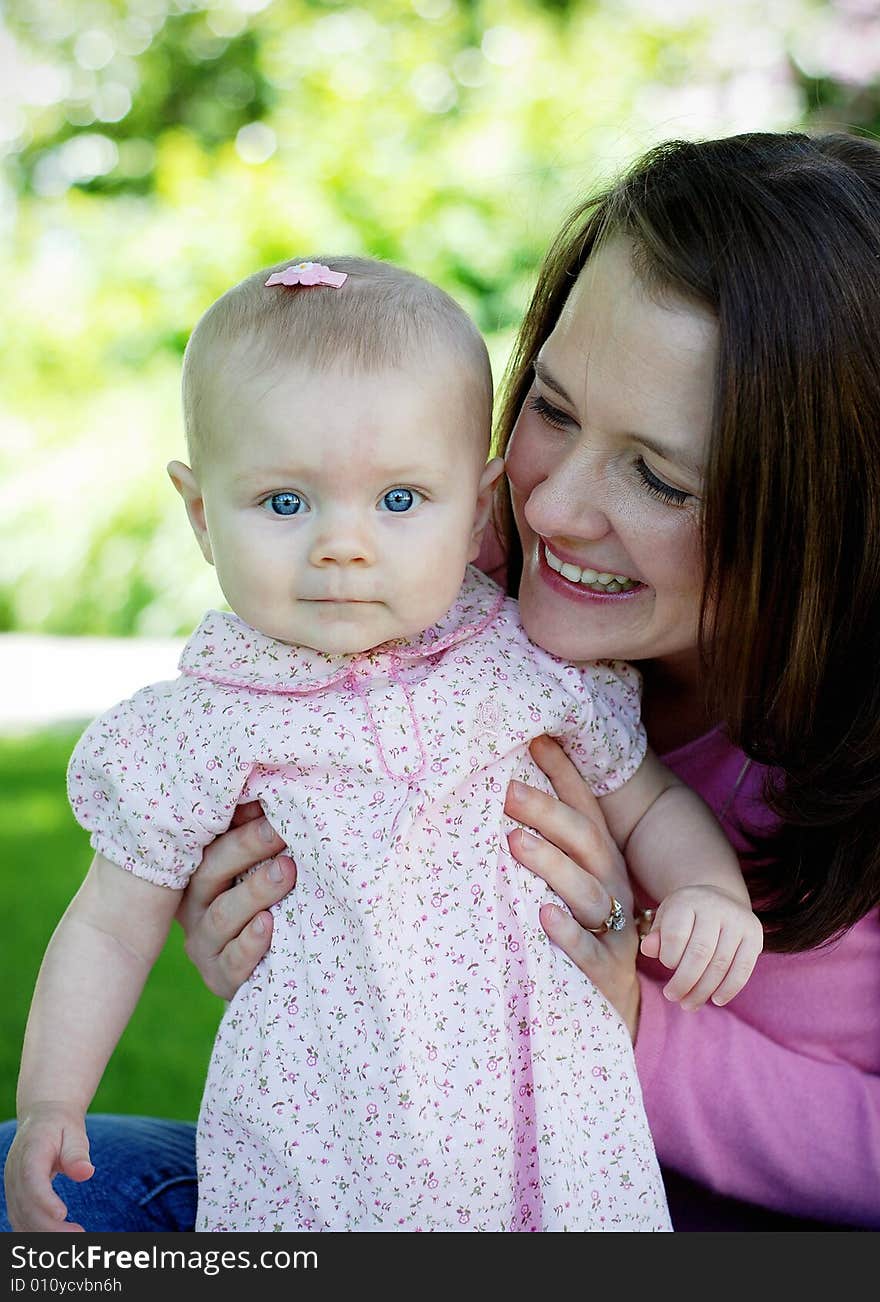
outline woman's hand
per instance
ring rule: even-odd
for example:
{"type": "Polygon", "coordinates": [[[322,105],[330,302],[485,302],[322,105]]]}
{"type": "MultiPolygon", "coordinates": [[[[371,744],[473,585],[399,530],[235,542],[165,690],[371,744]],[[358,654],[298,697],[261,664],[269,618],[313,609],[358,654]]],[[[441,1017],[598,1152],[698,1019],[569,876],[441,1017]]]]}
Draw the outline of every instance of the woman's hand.
{"type": "Polygon", "coordinates": [[[530,746],[532,757],[549,779],[558,798],[520,783],[511,782],[505,804],[505,813],[539,832],[542,840],[519,828],[507,836],[513,858],[543,879],[568,906],[570,914],[555,904],[545,904],[540,911],[540,921],[548,937],[563,951],[617,1009],[635,1042],[640,1004],[640,991],[635,964],[639,939],[633,917],[633,899],[623,857],[609,833],[598,802],[560,746],[547,736],[536,739],[530,746]],[[623,930],[594,935],[588,928],[599,928],[610,913],[612,895],[621,905],[627,920],[623,930]]]}
{"type": "Polygon", "coordinates": [[[274,920],[268,908],[286,895],[296,881],[296,869],[290,857],[279,853],[286,847],[264,816],[258,801],[237,807],[230,829],[206,847],[200,865],[191,878],[182,897],[176,916],[186,935],[185,950],[211,991],[229,1000],[269,948],[274,920]],[[276,856],[258,873],[252,873],[234,885],[236,877],[270,856],[276,856]]]}

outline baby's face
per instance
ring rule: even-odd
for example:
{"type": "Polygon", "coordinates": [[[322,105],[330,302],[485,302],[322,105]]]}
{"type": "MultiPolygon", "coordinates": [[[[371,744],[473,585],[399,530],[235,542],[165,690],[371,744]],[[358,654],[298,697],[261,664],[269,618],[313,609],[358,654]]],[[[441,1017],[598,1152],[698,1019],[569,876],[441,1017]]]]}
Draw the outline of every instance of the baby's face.
{"type": "Polygon", "coordinates": [[[356,653],[393,639],[410,637],[440,619],[454,602],[467,562],[475,557],[488,498],[486,464],[486,431],[482,415],[474,415],[453,363],[363,374],[336,368],[323,374],[282,366],[256,376],[220,380],[197,486],[202,500],[189,510],[205,555],[217,568],[219,582],[232,609],[255,628],[281,641],[332,653],[356,653]],[[198,524],[200,508],[205,522],[201,536],[198,524]]]}

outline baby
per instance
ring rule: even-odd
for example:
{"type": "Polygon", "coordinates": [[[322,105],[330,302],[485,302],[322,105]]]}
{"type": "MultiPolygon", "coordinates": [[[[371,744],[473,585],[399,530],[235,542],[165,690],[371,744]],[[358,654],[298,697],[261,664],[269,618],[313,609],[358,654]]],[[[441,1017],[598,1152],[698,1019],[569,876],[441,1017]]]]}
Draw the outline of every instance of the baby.
{"type": "MultiPolygon", "coordinates": [[[[69,799],[97,854],[48,947],[28,1022],[19,1085],[19,1126],[6,1169],[10,1214],[18,1230],[60,1229],[66,1209],[50,1185],[55,1173],[90,1177],[84,1115],[162,944],[189,876],[241,801],[258,800],[299,866],[296,891],[276,907],[272,948],[226,1009],[212,1055],[198,1124],[199,1231],[504,1231],[669,1230],[668,1212],[625,1027],[539,929],[538,910],[551,893],[509,855],[503,800],[511,778],[548,786],[527,752],[538,734],[558,735],[594,792],[643,895],[662,902],[652,944],[686,948],[693,925],[740,938],[738,966],[719,972],[714,997],[721,1003],[739,990],[762,944],[735,856],[706,807],[646,750],[636,671],[619,661],[572,666],[535,647],[520,628],[516,603],[470,564],[477,556],[502,462],[488,459],[492,388],[486,345],[452,298],[415,275],[365,258],[289,263],[251,276],[222,296],[199,321],[184,356],[183,399],[190,464],[169,465],[198,542],[234,613],[209,612],[181,655],[181,678],[147,687],[90,724],[69,766],[69,799]]],[[[615,901],[607,926],[626,922],[615,901]]]]}

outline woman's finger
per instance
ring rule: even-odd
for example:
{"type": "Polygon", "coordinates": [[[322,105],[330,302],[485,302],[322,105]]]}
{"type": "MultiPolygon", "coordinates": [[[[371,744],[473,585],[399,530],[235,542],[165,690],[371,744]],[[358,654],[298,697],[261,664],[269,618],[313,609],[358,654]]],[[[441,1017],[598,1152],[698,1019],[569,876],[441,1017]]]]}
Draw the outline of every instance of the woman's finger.
{"type": "Polygon", "coordinates": [[[610,914],[612,897],[606,887],[589,872],[577,864],[550,841],[535,836],[523,829],[514,829],[507,837],[511,853],[518,862],[541,878],[567,905],[577,925],[584,928],[599,928],[610,914]]]}
{"type": "Polygon", "coordinates": [[[248,979],[269,948],[273,929],[273,917],[267,910],[256,915],[239,934],[227,943],[215,957],[203,975],[210,989],[225,1000],[231,999],[242,983],[248,979]]]}
{"type": "Polygon", "coordinates": [[[549,779],[560,801],[592,819],[601,818],[601,812],[596,798],[560,744],[548,735],[542,735],[532,741],[529,748],[533,760],[549,779]]]}
{"type": "Polygon", "coordinates": [[[264,812],[261,803],[257,800],[253,800],[237,806],[233,813],[230,826],[238,826],[246,822],[262,817],[264,812]]]}
{"type": "Polygon", "coordinates": [[[541,907],[540,918],[543,929],[554,944],[564,952],[586,976],[590,977],[602,962],[602,942],[589,931],[584,929],[574,918],[563,909],[553,904],[546,904],[541,907]]]}
{"type": "Polygon", "coordinates": [[[265,817],[248,819],[219,836],[205,848],[200,866],[191,879],[184,896],[197,909],[204,909],[222,892],[232,885],[236,878],[258,863],[282,852],[286,846],[265,817]]]}
{"type": "MultiPolygon", "coordinates": [[[[289,856],[281,855],[267,863],[257,873],[248,873],[240,882],[216,894],[206,909],[191,908],[188,915],[189,927],[186,944],[187,953],[199,966],[210,957],[220,954],[232,940],[236,940],[251,921],[260,921],[259,916],[286,895],[296,882],[296,868],[289,856]]],[[[262,933],[258,927],[255,935],[259,937],[262,933]]]]}
{"type": "Polygon", "coordinates": [[[273,920],[268,910],[288,893],[296,881],[296,867],[288,855],[277,853],[286,847],[264,816],[259,802],[249,802],[236,810],[233,826],[204,849],[202,861],[181,898],[176,917],[186,934],[185,949],[211,991],[228,1000],[251,972],[270,946],[273,920]],[[258,872],[248,870],[262,863],[258,872]]]}
{"type": "Polygon", "coordinates": [[[596,937],[581,927],[565,910],[554,904],[545,904],[540,911],[541,925],[549,938],[576,966],[614,1007],[624,1022],[632,1040],[636,1038],[640,1008],[640,989],[635,967],[635,952],[636,936],[634,928],[628,928],[615,936],[616,944],[608,944],[609,933],[604,937],[596,937]]]}
{"type": "MultiPolygon", "coordinates": [[[[509,816],[533,829],[556,847],[572,861],[575,874],[577,867],[600,879],[606,887],[605,898],[611,893],[619,898],[622,890],[628,890],[623,860],[605,825],[601,810],[596,804],[594,817],[579,810],[555,796],[513,780],[508,787],[504,809],[509,816]]],[[[569,896],[560,890],[560,894],[567,900],[569,896]]],[[[596,799],[588,791],[591,801],[596,799]]]]}

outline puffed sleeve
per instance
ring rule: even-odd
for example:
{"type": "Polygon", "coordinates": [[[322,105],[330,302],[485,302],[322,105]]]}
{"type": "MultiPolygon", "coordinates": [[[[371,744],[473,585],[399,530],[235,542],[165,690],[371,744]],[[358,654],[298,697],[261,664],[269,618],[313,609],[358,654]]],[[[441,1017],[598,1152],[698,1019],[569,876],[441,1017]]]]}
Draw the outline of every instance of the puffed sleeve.
{"type": "Polygon", "coordinates": [[[188,685],[176,681],[147,687],[95,719],[80,738],[71,756],[67,776],[68,795],[75,818],[89,833],[92,847],[112,862],[155,884],[182,889],[201,860],[203,848],[217,835],[227,829],[251,768],[242,761],[236,744],[211,724],[211,705],[194,697],[188,685]]]}
{"type": "Polygon", "coordinates": [[[576,702],[564,722],[561,740],[566,751],[595,795],[603,796],[621,787],[638,769],[646,753],[647,739],[641,720],[641,675],[634,667],[622,661],[598,661],[565,667],[566,682],[576,702]]]}

